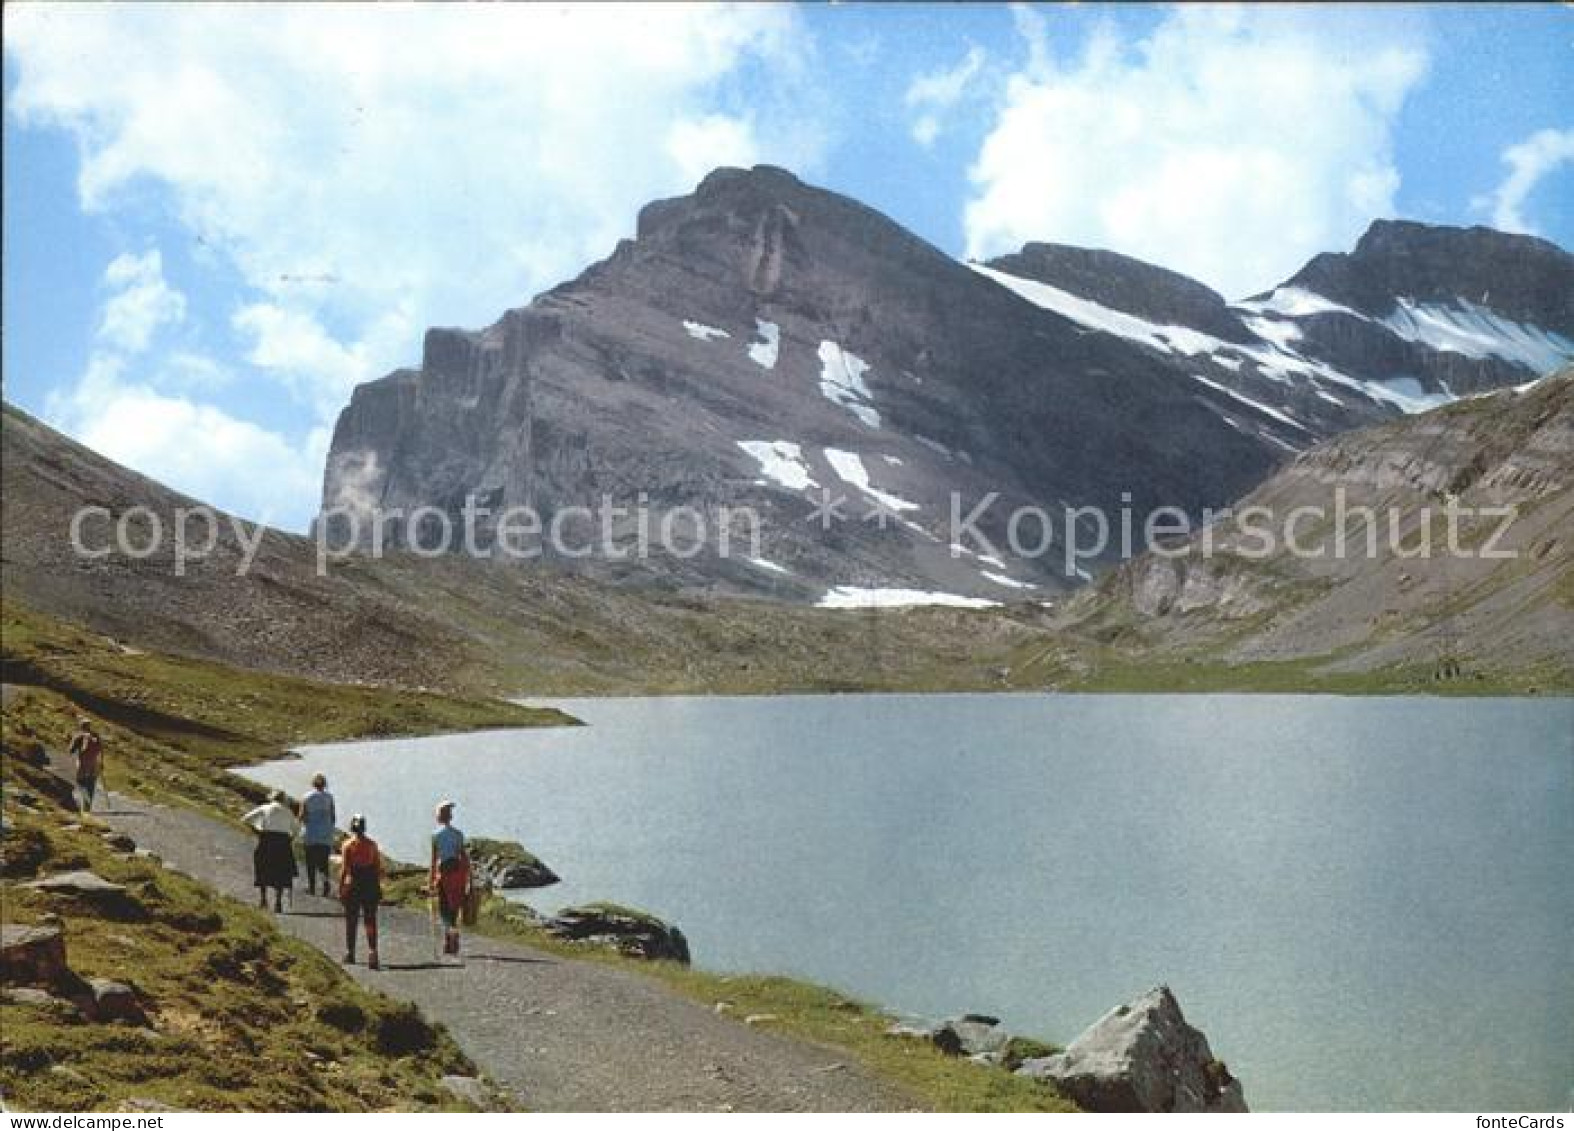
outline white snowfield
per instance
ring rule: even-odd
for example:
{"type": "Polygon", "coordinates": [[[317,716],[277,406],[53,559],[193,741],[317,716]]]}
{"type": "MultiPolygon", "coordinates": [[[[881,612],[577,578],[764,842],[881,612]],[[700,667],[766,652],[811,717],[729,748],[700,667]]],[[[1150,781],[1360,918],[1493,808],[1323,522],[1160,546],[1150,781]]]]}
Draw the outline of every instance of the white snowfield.
{"type": "Polygon", "coordinates": [[[1228,344],[1212,336],[1185,327],[1154,323],[1128,313],[1115,310],[1047,284],[1022,278],[975,263],[969,263],[975,271],[995,281],[1037,306],[1050,310],[1084,326],[1141,343],[1163,352],[1193,355],[1211,352],[1228,344]]]}
{"type": "Polygon", "coordinates": [[[789,490],[799,491],[820,486],[812,477],[805,461],[799,444],[783,440],[769,441],[737,441],[738,447],[758,462],[762,474],[770,481],[789,490]]]}
{"type": "MultiPolygon", "coordinates": [[[[970,268],[1042,308],[1053,311],[1093,331],[1115,335],[1165,353],[1193,357],[1206,355],[1212,362],[1236,372],[1249,360],[1263,376],[1285,383],[1313,382],[1314,391],[1328,401],[1343,403],[1314,383],[1321,381],[1412,415],[1458,398],[1450,394],[1428,393],[1412,378],[1378,381],[1360,380],[1298,352],[1296,345],[1304,336],[1294,318],[1336,312],[1371,321],[1368,317],[1303,288],[1281,287],[1263,299],[1234,304],[1245,326],[1262,341],[1258,345],[1229,342],[1189,328],[1160,324],[1099,304],[1054,287],[970,262],[970,268]]],[[[1488,309],[1466,302],[1450,306],[1424,306],[1402,299],[1394,312],[1380,322],[1399,337],[1478,358],[1493,356],[1521,363],[1545,374],[1574,358],[1574,343],[1558,334],[1509,320],[1488,309]]],[[[1283,445],[1281,440],[1265,435],[1264,439],[1283,445]]]]}
{"type": "Polygon", "coordinates": [[[862,376],[870,367],[862,359],[844,350],[834,341],[824,340],[819,344],[818,355],[821,362],[820,389],[826,399],[848,411],[870,428],[881,428],[881,418],[872,405],[872,396],[862,376]]]}
{"type": "Polygon", "coordinates": [[[862,459],[858,454],[835,449],[825,449],[825,458],[840,478],[889,510],[896,513],[918,510],[917,504],[873,487],[862,459]]]}
{"type": "Polygon", "coordinates": [[[1394,310],[1381,321],[1400,338],[1479,359],[1494,357],[1521,364],[1546,374],[1574,357],[1574,342],[1554,332],[1508,319],[1485,307],[1463,300],[1447,305],[1423,305],[1402,297],[1394,310]]]}
{"type": "Polygon", "coordinates": [[[780,329],[777,323],[756,319],[756,331],[759,341],[751,343],[747,348],[749,359],[766,369],[774,369],[779,356],[780,329]]]}
{"type": "Polygon", "coordinates": [[[816,604],[820,608],[845,610],[879,608],[896,608],[922,606],[940,606],[977,609],[999,607],[1001,602],[949,593],[897,588],[865,588],[853,586],[837,586],[829,590],[816,604]]]}
{"type": "Polygon", "coordinates": [[[708,341],[716,339],[732,337],[729,332],[718,328],[694,321],[684,320],[682,324],[684,329],[691,337],[701,341],[708,341]]]}

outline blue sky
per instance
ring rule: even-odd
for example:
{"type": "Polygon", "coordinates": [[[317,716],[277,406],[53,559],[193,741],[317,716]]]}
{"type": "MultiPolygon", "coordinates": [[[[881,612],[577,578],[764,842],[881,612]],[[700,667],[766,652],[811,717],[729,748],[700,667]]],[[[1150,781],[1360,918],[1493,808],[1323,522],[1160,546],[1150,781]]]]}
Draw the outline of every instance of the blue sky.
{"type": "Polygon", "coordinates": [[[771,161],[876,206],[956,256],[998,254],[1032,238],[1115,248],[1192,274],[1234,298],[1272,286],[1318,250],[1347,248],[1375,215],[1524,229],[1574,248],[1574,12],[1566,6],[1188,8],[844,5],[611,9],[25,4],[5,7],[4,395],[122,462],[246,515],[301,529],[313,511],[331,424],[354,385],[416,360],[427,324],[480,325],[609,252],[646,199],[683,192],[711,166],[771,161]]]}

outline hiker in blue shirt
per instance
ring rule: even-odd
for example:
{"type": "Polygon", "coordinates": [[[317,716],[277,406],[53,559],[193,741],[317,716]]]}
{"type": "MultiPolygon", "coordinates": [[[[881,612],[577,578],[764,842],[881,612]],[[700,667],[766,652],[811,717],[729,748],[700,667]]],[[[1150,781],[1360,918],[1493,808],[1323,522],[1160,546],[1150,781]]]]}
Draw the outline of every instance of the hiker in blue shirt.
{"type": "Polygon", "coordinates": [[[437,807],[436,818],[438,825],[431,838],[432,850],[431,854],[430,889],[445,928],[443,954],[458,955],[460,950],[459,922],[470,885],[470,866],[464,834],[452,824],[454,801],[444,801],[437,807]]]}
{"type": "Polygon", "coordinates": [[[326,789],[327,779],[319,772],[312,779],[313,792],[300,803],[298,815],[304,830],[303,841],[308,880],[307,892],[316,892],[317,875],[321,873],[321,893],[325,898],[330,895],[329,860],[334,842],[336,815],[334,799],[326,789]]]}

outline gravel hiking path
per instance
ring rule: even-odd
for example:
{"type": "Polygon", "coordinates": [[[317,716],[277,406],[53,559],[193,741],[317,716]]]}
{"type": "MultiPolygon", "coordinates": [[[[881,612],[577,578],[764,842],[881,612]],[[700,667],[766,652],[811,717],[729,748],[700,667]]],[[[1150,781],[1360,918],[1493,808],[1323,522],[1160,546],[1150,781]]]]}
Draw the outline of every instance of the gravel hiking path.
{"type": "MultiPolygon", "coordinates": [[[[912,1110],[913,1100],[862,1071],[839,1052],[746,1025],[674,993],[637,971],[568,959],[516,943],[468,935],[463,967],[435,963],[429,917],[411,910],[384,907],[379,914],[382,972],[349,966],[351,976],[370,988],[417,1004],[427,1017],[444,1023],[471,1059],[527,1109],[542,1111],[875,1111],[912,1110]]],[[[111,804],[95,814],[176,869],[236,898],[255,904],[256,890],[250,886],[252,838],[237,821],[233,827],[183,809],[155,805],[114,792],[111,804]]],[[[344,952],[343,921],[338,902],[296,890],[293,909],[275,917],[279,927],[338,960],[344,952]]]]}

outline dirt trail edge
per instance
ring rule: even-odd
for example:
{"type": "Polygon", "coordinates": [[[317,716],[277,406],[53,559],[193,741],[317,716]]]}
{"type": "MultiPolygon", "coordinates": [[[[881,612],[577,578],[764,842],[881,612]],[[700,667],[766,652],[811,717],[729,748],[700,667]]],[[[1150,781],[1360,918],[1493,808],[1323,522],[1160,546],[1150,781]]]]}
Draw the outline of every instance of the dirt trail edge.
{"type": "MultiPolygon", "coordinates": [[[[372,973],[361,965],[347,968],[358,982],[418,1005],[427,1016],[445,1024],[472,1059],[529,1110],[655,1111],[659,1110],[878,1111],[913,1109],[912,1099],[872,1078],[838,1052],[745,1026],[675,994],[638,972],[570,960],[519,944],[469,935],[464,967],[435,965],[428,917],[409,910],[384,908],[380,915],[382,972],[372,973]]],[[[256,901],[250,878],[252,840],[238,824],[232,827],[188,811],[148,803],[115,791],[112,807],[95,814],[161,857],[166,864],[240,900],[256,901]]],[[[343,922],[338,902],[296,892],[293,910],[275,917],[280,928],[338,959],[343,953],[343,922]]]]}

